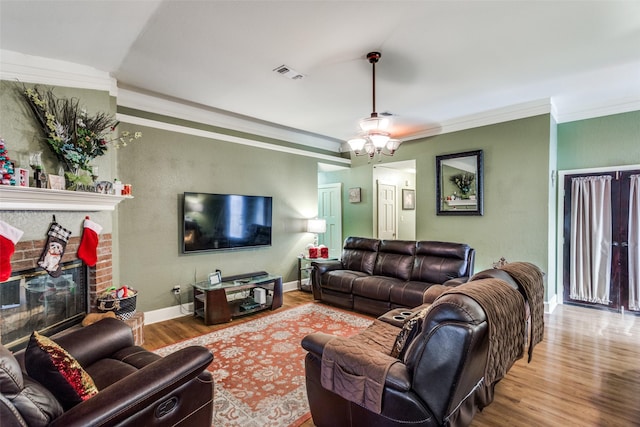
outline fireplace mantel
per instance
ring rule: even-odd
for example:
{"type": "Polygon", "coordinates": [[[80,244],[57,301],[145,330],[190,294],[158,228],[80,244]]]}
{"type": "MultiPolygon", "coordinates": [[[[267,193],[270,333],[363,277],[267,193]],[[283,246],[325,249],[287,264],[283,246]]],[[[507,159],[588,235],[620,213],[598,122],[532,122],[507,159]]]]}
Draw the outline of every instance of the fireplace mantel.
{"type": "Polygon", "coordinates": [[[122,200],[134,198],[131,196],[120,196],[90,192],[44,189],[31,187],[8,186],[0,185],[0,210],[4,211],[13,210],[61,211],[113,211],[122,200]]]}

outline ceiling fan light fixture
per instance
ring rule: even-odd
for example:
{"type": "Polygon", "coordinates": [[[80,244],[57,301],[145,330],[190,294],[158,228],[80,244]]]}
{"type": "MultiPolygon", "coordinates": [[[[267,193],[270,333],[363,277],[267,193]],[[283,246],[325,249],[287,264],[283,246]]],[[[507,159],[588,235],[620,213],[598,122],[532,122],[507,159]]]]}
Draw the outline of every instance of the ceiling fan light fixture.
{"type": "Polygon", "coordinates": [[[385,131],[388,129],[390,122],[389,118],[385,117],[379,117],[376,113],[372,113],[371,117],[362,119],[360,122],[360,126],[362,130],[366,132],[377,131],[385,131]]]}
{"type": "Polygon", "coordinates": [[[378,52],[371,52],[366,55],[367,59],[372,66],[372,111],[371,116],[360,120],[359,124],[364,134],[347,141],[352,150],[357,156],[367,154],[371,160],[376,154],[392,156],[402,142],[397,139],[392,139],[388,129],[390,125],[390,119],[384,116],[380,117],[376,111],[375,99],[375,65],[380,59],[382,55],[378,52]]]}
{"type": "Polygon", "coordinates": [[[361,138],[359,137],[357,138],[353,138],[348,141],[348,143],[350,147],[356,154],[357,156],[362,151],[367,141],[365,138],[361,138]]]}
{"type": "Polygon", "coordinates": [[[386,145],[386,149],[392,154],[397,150],[402,142],[401,140],[395,139],[389,139],[386,145]]]}
{"type": "Polygon", "coordinates": [[[368,133],[368,137],[374,146],[378,151],[383,149],[387,144],[390,139],[390,135],[387,132],[373,131],[368,133]]]}

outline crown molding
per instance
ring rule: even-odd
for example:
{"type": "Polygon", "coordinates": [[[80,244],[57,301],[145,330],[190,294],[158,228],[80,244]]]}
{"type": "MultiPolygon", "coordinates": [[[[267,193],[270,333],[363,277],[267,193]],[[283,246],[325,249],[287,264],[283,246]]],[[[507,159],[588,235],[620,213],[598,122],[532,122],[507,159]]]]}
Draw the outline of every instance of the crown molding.
{"type": "Polygon", "coordinates": [[[411,140],[423,138],[475,128],[544,114],[554,114],[554,108],[550,99],[546,98],[486,111],[457,118],[443,122],[436,126],[424,130],[411,136],[411,140]]]}
{"type": "Polygon", "coordinates": [[[109,73],[90,67],[74,63],[47,58],[28,55],[8,50],[0,50],[0,79],[9,81],[14,80],[26,83],[30,83],[107,91],[112,96],[117,96],[117,82],[109,73]]]}
{"type": "Polygon", "coordinates": [[[328,151],[339,153],[341,142],[327,137],[304,132],[294,129],[256,120],[246,117],[196,104],[168,99],[121,87],[118,90],[117,105],[157,114],[233,130],[269,138],[292,142],[298,144],[322,149],[328,151]]]}
{"type": "Polygon", "coordinates": [[[125,123],[142,126],[201,137],[227,142],[239,144],[275,151],[304,156],[346,165],[351,165],[351,159],[318,153],[300,149],[263,142],[251,139],[238,137],[220,133],[193,128],[129,115],[118,113],[116,119],[125,123]]]}
{"type": "Polygon", "coordinates": [[[565,109],[561,112],[557,113],[556,118],[558,123],[563,123],[600,117],[636,111],[640,111],[640,100],[636,97],[628,97],[614,100],[606,104],[594,104],[583,108],[565,109]]]}

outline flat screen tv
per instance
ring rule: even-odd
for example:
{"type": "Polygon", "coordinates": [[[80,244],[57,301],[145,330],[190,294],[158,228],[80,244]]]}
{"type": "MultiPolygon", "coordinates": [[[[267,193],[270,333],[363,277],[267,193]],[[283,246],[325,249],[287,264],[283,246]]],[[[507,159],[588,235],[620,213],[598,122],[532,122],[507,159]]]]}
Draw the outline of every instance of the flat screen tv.
{"type": "Polygon", "coordinates": [[[272,246],[272,197],[243,195],[185,192],[183,202],[183,253],[191,253],[205,251],[226,250],[272,246]]]}

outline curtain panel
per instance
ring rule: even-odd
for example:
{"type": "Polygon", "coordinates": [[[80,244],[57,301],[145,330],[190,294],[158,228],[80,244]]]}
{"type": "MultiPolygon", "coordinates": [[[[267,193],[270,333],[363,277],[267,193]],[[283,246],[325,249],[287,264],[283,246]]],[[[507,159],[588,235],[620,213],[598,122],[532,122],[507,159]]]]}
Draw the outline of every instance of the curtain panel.
{"type": "Polygon", "coordinates": [[[640,249],[639,245],[640,239],[640,175],[630,175],[630,181],[629,212],[628,235],[628,261],[629,293],[629,309],[636,311],[640,310],[640,249]]]}
{"type": "Polygon", "coordinates": [[[572,178],[572,185],[570,272],[570,299],[608,305],[610,301],[611,251],[612,241],[611,182],[611,176],[604,176],[572,178]]]}

